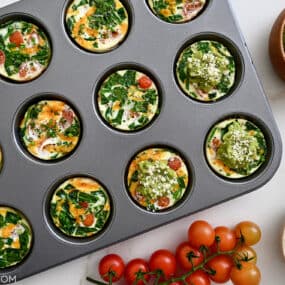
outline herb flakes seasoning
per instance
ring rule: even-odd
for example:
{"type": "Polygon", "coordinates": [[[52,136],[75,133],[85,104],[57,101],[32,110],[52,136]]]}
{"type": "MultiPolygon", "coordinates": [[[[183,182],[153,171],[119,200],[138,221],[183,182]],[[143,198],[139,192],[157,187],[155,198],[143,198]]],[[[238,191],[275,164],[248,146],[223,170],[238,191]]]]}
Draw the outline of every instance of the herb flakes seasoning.
{"type": "Polygon", "coordinates": [[[154,14],[163,20],[170,23],[180,23],[187,22],[193,19],[202,11],[205,6],[207,2],[206,0],[148,0],[148,3],[154,14]]]}
{"type": "Polygon", "coordinates": [[[239,118],[240,119],[228,119],[217,124],[208,135],[206,146],[206,155],[208,162],[213,169],[215,171],[221,175],[231,179],[242,178],[249,176],[259,169],[266,159],[267,151],[267,144],[263,133],[257,126],[248,120],[239,118]]]}
{"type": "Polygon", "coordinates": [[[124,131],[133,131],[141,129],[151,122],[159,111],[159,96],[157,87],[153,80],[143,73],[135,70],[131,70],[120,70],[113,73],[104,81],[98,92],[97,103],[101,115],[106,122],[116,129],[124,131]]]}
{"type": "Polygon", "coordinates": [[[17,211],[9,207],[0,207],[0,269],[4,269],[19,264],[29,253],[31,249],[32,245],[32,239],[33,237],[31,228],[28,221],[17,211]]]}
{"type": "Polygon", "coordinates": [[[51,198],[50,205],[50,215],[54,224],[61,232],[70,237],[79,238],[84,238],[93,236],[103,230],[110,216],[111,210],[111,206],[109,197],[105,189],[94,179],[83,177],[76,177],[67,180],[58,187],[51,198]]]}
{"type": "Polygon", "coordinates": [[[55,100],[43,100],[28,107],[20,124],[19,135],[24,146],[30,154],[42,160],[53,160],[58,159],[67,155],[74,150],[79,142],[81,131],[81,127],[79,119],[72,108],[64,102],[55,100]]]}
{"type": "Polygon", "coordinates": [[[202,40],[192,44],[183,50],[177,62],[176,69],[176,74],[179,85],[185,93],[194,99],[201,101],[216,101],[229,93],[235,81],[236,73],[236,66],[235,61],[229,50],[222,44],[216,41],[202,40]]]}
{"type": "Polygon", "coordinates": [[[129,26],[129,16],[127,11],[121,1],[117,0],[73,0],[68,7],[65,19],[67,30],[72,39],[81,47],[92,52],[103,52],[111,50],[120,44],[125,38],[128,32],[129,26]]]}
{"type": "Polygon", "coordinates": [[[132,161],[129,166],[127,179],[128,191],[132,198],[142,207],[149,211],[155,212],[171,208],[183,198],[188,186],[189,176],[187,167],[182,158],[175,152],[171,150],[162,148],[152,148],[143,151],[136,155],[136,156],[132,161]]]}
{"type": "Polygon", "coordinates": [[[49,41],[43,30],[34,24],[26,21],[16,20],[18,21],[9,21],[0,25],[0,75],[8,79],[19,82],[24,82],[32,80],[39,76],[48,67],[51,57],[51,49],[49,41]]]}

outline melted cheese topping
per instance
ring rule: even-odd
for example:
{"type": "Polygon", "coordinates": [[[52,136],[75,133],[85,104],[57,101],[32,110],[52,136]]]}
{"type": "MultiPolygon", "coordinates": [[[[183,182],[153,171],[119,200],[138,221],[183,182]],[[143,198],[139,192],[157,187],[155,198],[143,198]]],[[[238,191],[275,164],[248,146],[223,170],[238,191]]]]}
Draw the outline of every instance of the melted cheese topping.
{"type": "Polygon", "coordinates": [[[192,44],[183,50],[177,62],[176,73],[179,85],[185,93],[194,99],[201,101],[215,101],[227,95],[230,91],[235,82],[236,68],[234,59],[227,47],[220,43],[215,41],[202,40],[192,44]]]}
{"type": "Polygon", "coordinates": [[[55,100],[43,100],[29,107],[26,112],[20,124],[20,135],[24,146],[30,154],[38,158],[44,160],[54,160],[65,156],[72,152],[79,142],[81,131],[80,121],[72,108],[64,102],[55,100]]]}
{"type": "Polygon", "coordinates": [[[206,157],[209,164],[214,171],[223,176],[232,179],[237,179],[246,177],[252,174],[258,170],[264,162],[267,150],[266,149],[266,142],[264,136],[259,128],[251,122],[244,119],[228,119],[215,125],[210,132],[207,138],[206,149],[206,157]],[[243,128],[247,132],[248,138],[244,138],[244,135],[242,135],[240,130],[233,131],[233,140],[236,144],[231,146],[231,153],[232,159],[240,163],[246,164],[243,169],[239,171],[229,167],[227,164],[218,157],[218,149],[222,146],[223,142],[223,138],[228,128],[233,122],[238,122],[243,128]],[[251,139],[254,139],[259,146],[260,150],[256,155],[249,149],[245,147],[251,143],[251,139]],[[247,130],[247,124],[249,123],[251,129],[247,130]],[[247,173],[243,172],[247,170],[247,173]],[[262,145],[259,143],[262,142],[262,145]]]}
{"type": "Polygon", "coordinates": [[[10,21],[0,26],[0,75],[9,79],[20,82],[24,82],[32,80],[39,76],[48,67],[51,57],[51,49],[49,41],[43,30],[34,24],[24,21],[10,21]]]}
{"type": "Polygon", "coordinates": [[[158,17],[167,22],[174,23],[180,23],[187,22],[195,18],[203,9],[207,1],[205,0],[162,0],[164,1],[158,0],[148,0],[149,5],[152,10],[158,17]]]}
{"type": "Polygon", "coordinates": [[[67,180],[58,187],[51,198],[50,207],[50,213],[55,226],[66,235],[78,238],[89,237],[94,235],[103,230],[110,216],[111,206],[109,197],[105,189],[96,180],[83,177],[75,177],[67,180]]]}
{"type": "Polygon", "coordinates": [[[66,24],[70,35],[75,42],[81,47],[92,52],[104,52],[112,49],[119,45],[125,38],[128,32],[129,26],[129,18],[128,13],[121,1],[117,0],[102,2],[99,7],[95,2],[80,0],[72,0],[68,8],[66,14],[66,24]]]}
{"type": "Polygon", "coordinates": [[[189,183],[189,176],[187,167],[182,158],[176,153],[167,149],[159,148],[152,148],[143,151],[136,155],[136,156],[131,162],[129,167],[127,176],[128,190],[131,196],[139,205],[148,210],[155,212],[171,208],[183,198],[189,183]]]}
{"type": "Polygon", "coordinates": [[[125,131],[134,131],[143,128],[153,120],[158,111],[159,105],[159,96],[157,87],[153,81],[143,73],[135,70],[120,70],[110,75],[103,83],[98,93],[98,104],[99,110],[104,120],[114,128],[125,131]]]}
{"type": "Polygon", "coordinates": [[[7,268],[15,265],[21,262],[28,254],[31,248],[32,244],[32,231],[30,226],[27,220],[20,213],[13,209],[8,207],[0,207],[0,268],[7,268]]]}

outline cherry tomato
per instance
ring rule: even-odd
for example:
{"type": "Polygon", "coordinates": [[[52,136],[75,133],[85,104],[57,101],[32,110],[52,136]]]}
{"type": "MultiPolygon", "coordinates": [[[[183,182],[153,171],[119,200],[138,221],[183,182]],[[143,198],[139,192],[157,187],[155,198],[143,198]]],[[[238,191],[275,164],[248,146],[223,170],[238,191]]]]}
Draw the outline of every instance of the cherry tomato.
{"type": "Polygon", "coordinates": [[[169,205],[170,201],[171,200],[167,197],[160,197],[158,200],[158,205],[161,207],[167,207],[169,205]]]}
{"type": "MultiPolygon", "coordinates": [[[[230,251],[234,249],[236,245],[237,241],[237,239],[234,231],[226,227],[220,226],[222,227],[216,227],[215,230],[215,237],[219,239],[219,243],[218,243],[220,251],[230,251]]],[[[217,247],[217,243],[213,246],[217,247]]]]}
{"type": "Polygon", "coordinates": [[[0,50],[0,64],[4,64],[6,60],[6,57],[4,51],[0,50]]]}
{"type": "Polygon", "coordinates": [[[203,256],[201,252],[195,248],[191,246],[189,242],[183,242],[177,247],[176,252],[176,259],[177,261],[183,269],[190,270],[193,268],[192,264],[193,263],[194,266],[196,266],[203,262],[203,256]],[[191,264],[191,259],[192,261],[192,263],[191,264]]]}
{"type": "Polygon", "coordinates": [[[170,251],[163,249],[155,251],[152,255],[151,255],[149,263],[150,271],[161,270],[162,270],[166,279],[167,279],[175,274],[176,270],[176,261],[175,257],[170,251]]]}
{"type": "Polygon", "coordinates": [[[80,207],[85,208],[83,209],[87,209],[89,205],[88,202],[84,201],[83,202],[79,202],[80,207]]]}
{"type": "Polygon", "coordinates": [[[233,261],[231,257],[229,256],[224,255],[220,255],[212,259],[207,263],[207,267],[216,272],[214,273],[216,274],[210,275],[210,279],[217,283],[223,283],[227,282],[230,278],[231,268],[232,270],[233,265],[233,261]]]}
{"type": "Polygon", "coordinates": [[[254,264],[246,262],[242,262],[241,264],[241,268],[239,270],[237,267],[233,267],[230,274],[231,280],[234,285],[259,285],[261,280],[261,274],[257,266],[254,264]]]}
{"type": "Polygon", "coordinates": [[[144,77],[143,75],[140,79],[139,77],[138,84],[139,82],[139,87],[143,89],[147,89],[151,87],[152,83],[152,80],[148,77],[144,75],[144,77]]]}
{"type": "Polygon", "coordinates": [[[186,278],[186,280],[187,284],[192,285],[210,285],[211,283],[211,282],[208,276],[204,271],[200,270],[198,270],[186,278]]]}
{"type": "Polygon", "coordinates": [[[108,282],[110,281],[110,278],[112,278],[112,282],[115,282],[119,280],[123,275],[125,267],[124,262],[120,256],[115,254],[109,254],[104,257],[100,260],[99,267],[99,273],[102,279],[108,282]]]}
{"type": "Polygon", "coordinates": [[[236,251],[234,255],[234,258],[239,261],[244,261],[248,263],[251,263],[256,264],[257,260],[257,255],[254,249],[251,247],[243,245],[244,246],[240,246],[236,251]]]}
{"type": "Polygon", "coordinates": [[[90,213],[91,214],[88,214],[86,215],[84,220],[83,223],[86,227],[90,227],[94,222],[94,215],[90,213]]]}
{"type": "MultiPolygon", "coordinates": [[[[136,281],[137,275],[138,274],[149,271],[148,265],[146,261],[138,258],[139,259],[134,259],[129,262],[126,266],[124,276],[127,283],[127,284],[132,285],[136,281]]],[[[139,285],[143,285],[145,283],[141,280],[140,280],[135,284],[139,285]]],[[[146,281],[149,280],[150,275],[144,275],[144,278],[146,281]]]]}
{"type": "Polygon", "coordinates": [[[182,166],[181,160],[179,158],[175,157],[174,158],[170,158],[168,161],[168,166],[172,169],[176,171],[182,166]]]}
{"type": "Polygon", "coordinates": [[[188,237],[189,243],[193,246],[197,248],[199,248],[203,245],[209,247],[214,243],[215,239],[215,233],[213,228],[210,224],[205,221],[199,220],[200,221],[196,221],[191,224],[188,230],[188,237]]]}
{"type": "Polygon", "coordinates": [[[238,238],[241,238],[241,235],[244,239],[244,244],[250,246],[251,246],[259,242],[261,238],[261,231],[258,225],[252,222],[248,221],[246,221],[239,223],[235,228],[235,233],[238,238]]]}
{"type": "Polygon", "coordinates": [[[19,46],[24,43],[24,40],[22,35],[20,31],[16,31],[12,33],[9,38],[10,42],[16,45],[17,46],[19,46]]]}

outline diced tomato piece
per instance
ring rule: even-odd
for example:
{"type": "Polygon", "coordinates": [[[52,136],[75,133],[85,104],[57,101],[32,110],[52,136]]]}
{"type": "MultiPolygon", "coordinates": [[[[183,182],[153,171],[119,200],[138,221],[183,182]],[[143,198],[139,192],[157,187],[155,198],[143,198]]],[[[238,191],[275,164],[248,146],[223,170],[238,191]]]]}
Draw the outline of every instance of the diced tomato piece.
{"type": "Polygon", "coordinates": [[[170,201],[171,200],[167,197],[160,197],[158,200],[158,205],[161,207],[167,207],[169,205],[170,201]]]}
{"type": "Polygon", "coordinates": [[[4,64],[6,59],[6,57],[4,51],[0,50],[0,64],[4,64]]]}
{"type": "Polygon", "coordinates": [[[168,166],[172,169],[176,171],[182,166],[182,163],[180,159],[176,157],[172,157],[174,158],[170,158],[168,161],[168,166]]]}
{"type": "Polygon", "coordinates": [[[24,43],[24,40],[22,35],[20,31],[16,31],[12,33],[9,38],[10,42],[16,44],[14,45],[19,46],[24,43]]]}
{"type": "Polygon", "coordinates": [[[84,220],[83,223],[86,227],[90,227],[94,222],[94,216],[93,214],[89,214],[87,215],[86,215],[84,220]]]}
{"type": "Polygon", "coordinates": [[[25,63],[21,65],[19,69],[19,75],[21,78],[25,78],[26,77],[28,72],[28,68],[27,63],[26,65],[25,63]]]}
{"type": "Polygon", "coordinates": [[[147,89],[151,87],[152,83],[152,81],[149,77],[145,76],[143,76],[138,80],[139,86],[139,87],[143,89],[147,89]]]}
{"type": "Polygon", "coordinates": [[[84,201],[83,202],[79,202],[80,207],[85,208],[83,209],[87,209],[89,205],[88,202],[84,201]]]}

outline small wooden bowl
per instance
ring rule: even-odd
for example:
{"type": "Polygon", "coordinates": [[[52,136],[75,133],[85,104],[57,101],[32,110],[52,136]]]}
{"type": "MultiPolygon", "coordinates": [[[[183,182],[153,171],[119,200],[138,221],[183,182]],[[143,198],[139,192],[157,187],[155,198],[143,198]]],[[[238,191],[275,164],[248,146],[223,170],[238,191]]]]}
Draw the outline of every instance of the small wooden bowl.
{"type": "Polygon", "coordinates": [[[285,27],[285,8],[278,17],[275,22],[272,28],[269,41],[269,53],[272,64],[277,74],[284,80],[285,80],[285,53],[284,48],[283,35],[285,27]]]}

